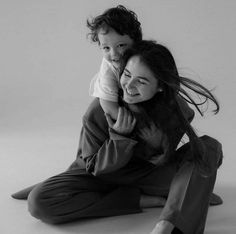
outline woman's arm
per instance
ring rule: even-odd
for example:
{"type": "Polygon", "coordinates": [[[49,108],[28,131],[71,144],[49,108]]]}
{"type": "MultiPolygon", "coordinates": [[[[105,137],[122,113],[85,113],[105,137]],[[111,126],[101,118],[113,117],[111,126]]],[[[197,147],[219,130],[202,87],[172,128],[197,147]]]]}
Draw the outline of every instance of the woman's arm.
{"type": "MultiPolygon", "coordinates": [[[[171,108],[163,106],[161,111],[157,112],[163,117],[161,117],[161,121],[159,123],[162,131],[161,148],[163,153],[162,155],[158,157],[158,163],[162,164],[170,160],[173,153],[176,150],[184,135],[186,133],[184,128],[183,128],[178,115],[177,115],[175,107],[171,108]]],[[[184,116],[189,123],[193,120],[194,116],[194,112],[182,98],[178,98],[178,103],[184,116]]]]}
{"type": "MultiPolygon", "coordinates": [[[[95,175],[98,175],[111,172],[119,169],[126,165],[129,161],[133,154],[133,149],[137,142],[130,137],[126,133],[126,136],[116,132],[112,128],[108,128],[106,120],[103,112],[97,111],[97,115],[95,119],[93,118],[83,118],[83,127],[81,133],[80,140],[79,149],[77,157],[82,158],[85,162],[87,171],[95,175]]],[[[115,123],[118,127],[119,116],[118,119],[115,123]]]]}

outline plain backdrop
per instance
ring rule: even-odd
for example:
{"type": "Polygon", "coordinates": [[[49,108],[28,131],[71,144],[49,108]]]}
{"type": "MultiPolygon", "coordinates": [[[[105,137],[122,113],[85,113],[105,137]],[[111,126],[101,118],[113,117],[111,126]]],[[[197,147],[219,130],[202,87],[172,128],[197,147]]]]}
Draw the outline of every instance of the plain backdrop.
{"type": "MultiPolygon", "coordinates": [[[[31,222],[37,222],[27,214],[26,204],[11,200],[10,195],[14,191],[42,180],[66,169],[74,159],[77,151],[82,116],[92,99],[88,93],[90,81],[99,68],[101,61],[101,54],[98,46],[87,39],[86,19],[102,13],[105,9],[121,4],[137,13],[138,18],[142,25],[144,39],[156,40],[169,48],[175,57],[180,73],[198,81],[213,91],[221,106],[220,112],[217,116],[210,112],[214,107],[209,105],[209,111],[203,119],[197,113],[193,125],[200,135],[207,134],[213,136],[222,143],[224,152],[224,164],[219,170],[216,188],[230,188],[235,192],[235,170],[236,158],[234,154],[234,148],[236,136],[235,120],[236,108],[235,102],[236,76],[235,61],[236,49],[235,45],[236,39],[236,1],[230,0],[125,0],[121,1],[109,0],[0,0],[0,148],[1,208],[0,229],[5,226],[4,233],[12,233],[17,230],[24,230],[17,233],[34,233],[26,227],[31,222]],[[22,226],[23,218],[18,226],[10,224],[10,220],[18,220],[22,215],[28,219],[28,223],[22,226]]],[[[110,233],[103,230],[101,233],[110,233]]]]}

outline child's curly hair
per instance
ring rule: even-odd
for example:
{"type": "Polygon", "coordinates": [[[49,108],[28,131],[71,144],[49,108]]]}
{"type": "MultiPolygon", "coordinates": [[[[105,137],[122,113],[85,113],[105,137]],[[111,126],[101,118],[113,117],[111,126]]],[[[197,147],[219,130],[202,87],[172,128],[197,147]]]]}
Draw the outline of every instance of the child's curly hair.
{"type": "Polygon", "coordinates": [[[127,35],[136,42],[141,41],[142,39],[142,33],[141,24],[138,20],[137,16],[133,11],[129,10],[123,6],[121,5],[116,6],[118,7],[110,8],[107,10],[102,14],[90,20],[87,20],[87,26],[91,31],[88,35],[91,39],[93,42],[97,42],[99,43],[98,35],[98,31],[101,29],[105,30],[105,34],[106,33],[110,30],[108,29],[111,28],[121,35],[127,35]]]}

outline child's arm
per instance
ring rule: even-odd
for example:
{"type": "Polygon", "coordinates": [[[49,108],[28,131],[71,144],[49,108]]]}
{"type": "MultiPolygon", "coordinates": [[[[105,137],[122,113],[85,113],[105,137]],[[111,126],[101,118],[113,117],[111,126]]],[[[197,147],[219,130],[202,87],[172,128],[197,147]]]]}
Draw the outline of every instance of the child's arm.
{"type": "Polygon", "coordinates": [[[106,114],[110,115],[110,116],[113,120],[117,120],[118,113],[118,109],[119,107],[118,102],[116,102],[105,100],[100,98],[99,101],[100,99],[100,104],[106,114]]]}

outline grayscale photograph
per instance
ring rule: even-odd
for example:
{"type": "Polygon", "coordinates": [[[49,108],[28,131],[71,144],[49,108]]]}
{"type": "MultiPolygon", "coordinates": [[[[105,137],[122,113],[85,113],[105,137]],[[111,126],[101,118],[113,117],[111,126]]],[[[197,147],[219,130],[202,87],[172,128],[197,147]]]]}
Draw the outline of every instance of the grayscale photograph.
{"type": "Polygon", "coordinates": [[[234,116],[236,112],[236,58],[236,0],[119,0],[0,0],[0,140],[1,184],[0,203],[1,209],[0,233],[5,234],[193,234],[236,234],[236,192],[234,144],[236,133],[234,116]]]}

